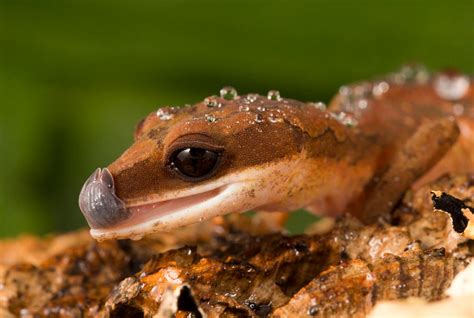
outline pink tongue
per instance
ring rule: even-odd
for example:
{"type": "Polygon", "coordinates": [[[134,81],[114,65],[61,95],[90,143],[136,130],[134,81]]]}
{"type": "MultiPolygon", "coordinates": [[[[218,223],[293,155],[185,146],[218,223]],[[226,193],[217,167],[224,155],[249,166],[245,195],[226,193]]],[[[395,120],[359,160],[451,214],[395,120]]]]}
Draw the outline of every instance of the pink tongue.
{"type": "Polygon", "coordinates": [[[198,194],[180,198],[167,200],[160,202],[147,204],[129,208],[130,214],[129,218],[115,227],[120,228],[136,225],[147,221],[158,216],[164,216],[179,211],[210,199],[219,194],[222,190],[222,188],[218,188],[213,190],[198,194]]]}

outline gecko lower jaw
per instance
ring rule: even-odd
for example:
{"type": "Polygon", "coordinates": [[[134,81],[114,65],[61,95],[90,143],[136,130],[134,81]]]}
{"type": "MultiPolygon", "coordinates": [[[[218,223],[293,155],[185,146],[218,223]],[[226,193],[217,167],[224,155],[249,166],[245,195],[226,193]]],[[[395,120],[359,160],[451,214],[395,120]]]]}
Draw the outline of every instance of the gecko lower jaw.
{"type": "Polygon", "coordinates": [[[219,215],[231,212],[235,212],[224,202],[228,203],[233,201],[233,197],[242,187],[238,184],[228,184],[203,192],[171,199],[127,207],[129,215],[127,219],[113,226],[104,228],[91,228],[90,233],[95,239],[102,240],[114,238],[127,238],[138,239],[142,237],[146,234],[161,231],[166,231],[184,225],[193,223],[219,215]]]}

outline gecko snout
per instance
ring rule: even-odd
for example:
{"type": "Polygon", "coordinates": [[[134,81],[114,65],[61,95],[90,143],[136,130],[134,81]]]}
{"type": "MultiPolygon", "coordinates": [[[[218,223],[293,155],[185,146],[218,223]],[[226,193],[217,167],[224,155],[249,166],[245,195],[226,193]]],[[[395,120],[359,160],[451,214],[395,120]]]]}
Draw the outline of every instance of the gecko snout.
{"type": "Polygon", "coordinates": [[[79,198],[79,206],[87,221],[91,228],[105,228],[113,226],[128,218],[130,214],[123,201],[118,198],[115,193],[114,180],[112,175],[107,168],[98,168],[86,181],[81,191],[79,198]]]}

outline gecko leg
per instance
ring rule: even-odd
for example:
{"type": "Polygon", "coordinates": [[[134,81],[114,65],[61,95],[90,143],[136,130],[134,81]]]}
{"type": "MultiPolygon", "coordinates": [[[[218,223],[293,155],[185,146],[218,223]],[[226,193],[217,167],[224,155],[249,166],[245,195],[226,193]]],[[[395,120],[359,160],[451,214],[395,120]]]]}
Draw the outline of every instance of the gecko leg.
{"type": "Polygon", "coordinates": [[[428,121],[421,125],[415,133],[399,151],[394,156],[391,164],[381,173],[376,176],[368,187],[368,194],[359,214],[361,220],[365,223],[371,223],[377,220],[381,216],[389,215],[404,193],[412,184],[430,170],[448,151],[455,143],[459,136],[459,129],[455,121],[450,119],[441,119],[443,120],[428,121]]]}

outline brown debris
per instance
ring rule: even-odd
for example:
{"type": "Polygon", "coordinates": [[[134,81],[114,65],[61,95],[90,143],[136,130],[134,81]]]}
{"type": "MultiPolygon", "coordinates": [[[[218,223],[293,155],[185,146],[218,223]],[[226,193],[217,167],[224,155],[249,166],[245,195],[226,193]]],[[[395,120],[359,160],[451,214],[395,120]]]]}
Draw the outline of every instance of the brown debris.
{"type": "Polygon", "coordinates": [[[450,217],[453,229],[458,233],[463,235],[468,238],[473,239],[474,237],[474,208],[466,205],[465,202],[443,192],[436,191],[432,193],[432,198],[434,205],[435,209],[437,209],[448,214],[450,217]]]}

